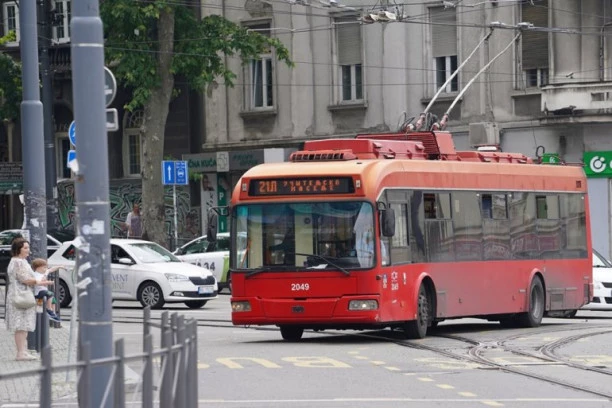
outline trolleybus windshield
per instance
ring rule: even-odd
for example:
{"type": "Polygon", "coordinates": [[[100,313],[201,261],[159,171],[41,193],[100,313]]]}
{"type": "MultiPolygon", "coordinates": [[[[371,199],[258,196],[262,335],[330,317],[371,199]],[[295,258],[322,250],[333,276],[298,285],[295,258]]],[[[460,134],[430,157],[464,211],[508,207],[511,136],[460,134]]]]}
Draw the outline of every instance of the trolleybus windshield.
{"type": "Polygon", "coordinates": [[[350,270],[374,267],[377,248],[374,229],[375,223],[373,206],[369,202],[347,201],[325,202],[273,203],[240,205],[235,208],[235,230],[234,237],[242,237],[234,244],[236,249],[231,256],[234,269],[257,271],[287,271],[288,269],[339,270],[346,273],[350,270]]]}

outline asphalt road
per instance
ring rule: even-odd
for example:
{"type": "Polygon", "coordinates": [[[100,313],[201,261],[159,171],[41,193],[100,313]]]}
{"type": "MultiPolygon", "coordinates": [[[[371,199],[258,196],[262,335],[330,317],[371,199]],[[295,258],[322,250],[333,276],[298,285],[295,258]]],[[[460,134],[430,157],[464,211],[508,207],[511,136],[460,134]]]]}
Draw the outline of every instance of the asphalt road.
{"type": "MultiPolygon", "coordinates": [[[[235,327],[231,324],[229,295],[223,294],[200,310],[191,310],[180,304],[152,311],[152,318],[157,321],[163,312],[178,313],[198,321],[198,394],[201,407],[315,407],[319,408],[426,407],[612,407],[612,313],[582,311],[573,319],[545,318],[542,326],[535,329],[502,329],[498,323],[474,319],[463,319],[443,322],[424,340],[404,341],[399,333],[390,331],[344,331],[306,332],[301,343],[283,342],[277,327],[235,327]]],[[[138,302],[113,302],[114,339],[124,338],[127,355],[142,351],[142,310],[138,302]]],[[[138,380],[143,365],[134,362],[128,375],[138,380]]],[[[64,309],[61,316],[68,324],[72,309],[64,309]]],[[[153,330],[156,347],[160,345],[159,336],[153,330]]]]}
{"type": "MultiPolygon", "coordinates": [[[[201,406],[222,407],[348,407],[359,408],[411,406],[418,407],[595,407],[612,406],[612,313],[580,311],[574,320],[546,318],[542,327],[535,329],[503,329],[496,323],[473,319],[466,319],[444,322],[426,340],[406,341],[390,330],[365,332],[347,331],[306,332],[300,343],[285,343],[275,327],[235,327],[231,325],[229,295],[222,295],[196,312],[179,305],[166,307],[170,313],[180,313],[198,320],[198,337],[199,397],[201,406]]],[[[128,353],[141,351],[142,311],[137,303],[114,302],[114,336],[125,338],[128,353]]],[[[153,310],[156,319],[162,312],[153,310]]],[[[133,366],[137,373],[141,367],[133,366]]]]}

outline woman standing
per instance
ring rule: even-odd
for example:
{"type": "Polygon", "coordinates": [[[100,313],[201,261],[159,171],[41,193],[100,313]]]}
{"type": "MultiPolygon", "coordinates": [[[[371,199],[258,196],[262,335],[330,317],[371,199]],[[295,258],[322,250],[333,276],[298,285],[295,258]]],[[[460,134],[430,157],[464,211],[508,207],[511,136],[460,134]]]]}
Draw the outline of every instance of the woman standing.
{"type": "Polygon", "coordinates": [[[8,331],[15,331],[14,337],[17,350],[16,360],[33,360],[38,358],[27,353],[27,331],[35,331],[36,321],[36,307],[32,307],[27,309],[16,308],[14,296],[19,286],[20,290],[33,290],[34,285],[48,285],[53,282],[43,279],[38,282],[27,260],[30,253],[30,249],[29,242],[22,238],[17,238],[12,241],[11,251],[12,257],[8,266],[7,270],[9,286],[8,289],[6,309],[6,327],[8,331]]]}

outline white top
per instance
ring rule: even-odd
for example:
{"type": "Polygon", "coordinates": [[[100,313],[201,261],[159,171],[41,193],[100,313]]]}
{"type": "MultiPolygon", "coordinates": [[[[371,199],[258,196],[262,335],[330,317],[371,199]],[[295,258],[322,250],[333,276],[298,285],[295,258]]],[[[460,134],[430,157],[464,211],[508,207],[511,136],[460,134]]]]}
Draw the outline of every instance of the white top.
{"type": "MultiPolygon", "coordinates": [[[[43,285],[37,285],[34,287],[34,291],[35,295],[38,295],[41,291],[45,291],[48,290],[47,286],[43,285]]],[[[45,274],[35,271],[33,271],[35,277],[37,282],[39,282],[45,279],[46,275],[46,272],[45,274]]]]}

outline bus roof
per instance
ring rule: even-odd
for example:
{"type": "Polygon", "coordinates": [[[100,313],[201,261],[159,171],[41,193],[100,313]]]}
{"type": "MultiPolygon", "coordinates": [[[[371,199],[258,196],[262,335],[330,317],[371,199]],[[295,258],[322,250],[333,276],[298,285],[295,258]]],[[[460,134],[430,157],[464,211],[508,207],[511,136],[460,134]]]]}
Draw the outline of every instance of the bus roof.
{"type": "Polygon", "coordinates": [[[446,189],[505,191],[545,191],[586,192],[586,179],[583,169],[579,166],[532,164],[532,160],[520,154],[507,154],[502,161],[491,152],[454,152],[454,146],[440,148],[437,154],[448,154],[449,159],[431,159],[431,147],[423,147],[413,140],[401,142],[396,138],[378,145],[377,150],[384,153],[372,153],[364,143],[373,140],[356,139],[342,139],[318,141],[309,147],[319,146],[322,150],[306,150],[294,153],[291,162],[269,163],[256,166],[245,173],[236,190],[242,199],[248,197],[248,184],[250,180],[283,179],[323,179],[331,177],[349,176],[361,182],[357,194],[375,199],[383,188],[446,189]],[[408,154],[389,154],[384,148],[400,151],[408,154]],[[404,150],[398,149],[405,142],[404,150]]]}

